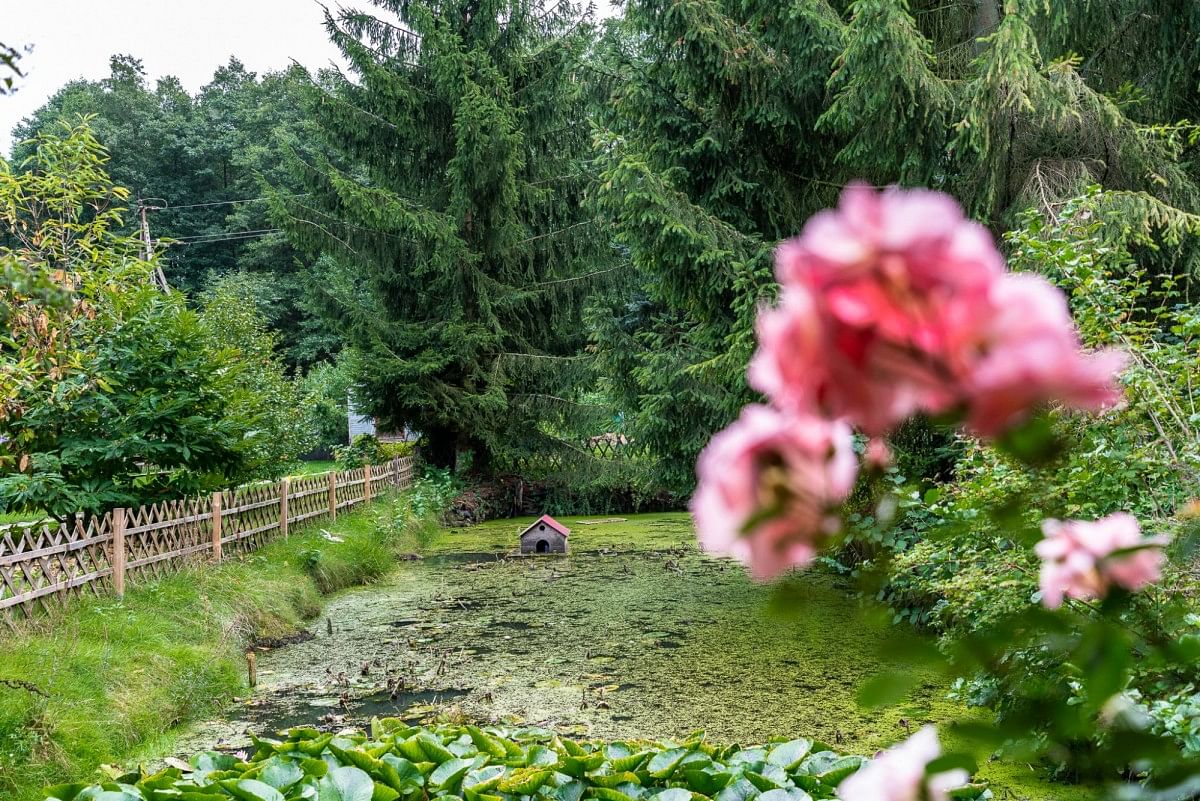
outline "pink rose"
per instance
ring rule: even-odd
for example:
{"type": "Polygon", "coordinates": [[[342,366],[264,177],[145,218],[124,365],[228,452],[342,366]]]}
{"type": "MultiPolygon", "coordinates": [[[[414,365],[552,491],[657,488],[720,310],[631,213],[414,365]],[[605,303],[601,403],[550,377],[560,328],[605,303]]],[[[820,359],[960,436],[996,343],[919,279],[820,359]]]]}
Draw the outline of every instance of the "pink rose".
{"type": "Polygon", "coordinates": [[[1095,521],[1059,520],[1049,519],[1042,522],[1042,530],[1045,537],[1034,549],[1042,561],[1040,583],[1043,604],[1050,609],[1057,609],[1066,597],[1085,599],[1103,597],[1111,586],[1116,585],[1133,592],[1159,580],[1165,555],[1162,549],[1169,541],[1165,536],[1143,537],[1137,519],[1126,513],[1116,513],[1095,521]]]}
{"type": "Polygon", "coordinates": [[[691,506],[702,548],[709,552],[729,554],[749,564],[754,577],[768,580],[792,567],[807,565],[815,556],[818,545],[840,528],[837,508],[852,490],[857,470],[850,429],[843,423],[781,413],[765,406],[747,406],[736,422],[715,436],[701,455],[698,464],[699,481],[691,506]]]}
{"type": "Polygon", "coordinates": [[[814,215],[798,238],[780,245],[775,263],[783,290],[778,307],[761,312],[758,324],[759,347],[748,370],[748,382],[783,410],[845,420],[870,436],[882,436],[914,413],[963,414],[970,429],[992,438],[1024,420],[1035,407],[1055,402],[1077,409],[1094,410],[1120,402],[1121,392],[1114,380],[1125,360],[1118,351],[1084,353],[1062,292],[1038,276],[1009,274],[987,230],[965,218],[951,197],[926,190],[887,189],[881,193],[857,184],[846,189],[837,208],[814,215]]]}
{"type": "Polygon", "coordinates": [[[1097,410],[1120,403],[1123,391],[1114,379],[1126,365],[1126,353],[1112,349],[1086,353],[1082,348],[1063,293],[1042,277],[1032,274],[1007,274],[994,283],[989,294],[989,310],[987,316],[969,323],[962,337],[967,352],[959,354],[964,393],[967,399],[967,426],[983,436],[996,436],[1023,420],[1033,409],[1047,402],[1057,402],[1074,409],[1097,410]]]}
{"type": "Polygon", "coordinates": [[[844,801],[947,801],[950,790],[967,784],[969,777],[965,771],[956,769],[926,777],[926,766],[940,755],[941,751],[934,726],[925,726],[903,743],[879,754],[862,768],[841,782],[837,789],[837,796],[844,801]]]}
{"type": "Polygon", "coordinates": [[[918,410],[939,413],[953,407],[960,393],[945,365],[945,353],[964,320],[975,319],[993,281],[1005,266],[986,229],[965,218],[954,199],[934,191],[892,189],[879,192],[859,184],[846,188],[837,209],[819,213],[810,220],[799,237],[779,246],[776,259],[777,274],[784,289],[779,309],[764,313],[759,329],[761,346],[749,373],[750,383],[782,407],[847,419],[869,435],[881,435],[918,410]]]}
{"type": "Polygon", "coordinates": [[[952,402],[954,395],[924,363],[867,330],[841,325],[820,307],[813,293],[803,287],[784,288],[778,307],[761,311],[757,321],[759,346],[750,363],[747,374],[749,384],[769,397],[777,407],[800,414],[836,417],[844,416],[860,429],[873,435],[881,435],[920,409],[952,402]]]}

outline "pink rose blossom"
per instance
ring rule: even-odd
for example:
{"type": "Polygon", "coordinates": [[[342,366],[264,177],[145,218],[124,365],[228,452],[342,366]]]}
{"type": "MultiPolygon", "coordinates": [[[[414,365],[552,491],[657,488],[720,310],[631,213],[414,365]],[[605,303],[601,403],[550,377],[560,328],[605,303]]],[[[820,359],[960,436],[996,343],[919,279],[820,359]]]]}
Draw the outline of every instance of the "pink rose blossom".
{"type": "Polygon", "coordinates": [[[967,427],[984,436],[996,436],[1024,419],[1036,407],[1047,402],[1057,402],[1071,408],[1094,411],[1120,403],[1122,392],[1114,380],[1126,364],[1126,354],[1117,350],[1083,352],[1063,293],[1043,278],[1033,274],[1007,274],[994,283],[989,294],[989,315],[973,323],[966,337],[970,353],[960,355],[966,375],[962,382],[968,402],[967,427]]]}
{"type": "Polygon", "coordinates": [[[949,797],[949,791],[967,784],[969,777],[961,768],[926,777],[926,766],[942,754],[934,726],[925,726],[905,742],[879,754],[861,769],[841,782],[837,789],[837,796],[844,801],[946,801],[949,797]]]}
{"type": "Polygon", "coordinates": [[[925,190],[890,189],[880,192],[859,184],[847,187],[837,208],[814,215],[800,236],[780,246],[776,258],[777,273],[784,290],[779,309],[765,313],[759,327],[761,346],[749,373],[750,383],[782,407],[845,418],[870,435],[882,435],[916,411],[944,412],[956,402],[959,392],[944,364],[951,337],[961,330],[962,321],[976,319],[993,280],[1004,271],[1004,263],[985,229],[964,218],[960,207],[949,196],[925,190]]]}
{"type": "Polygon", "coordinates": [[[1116,513],[1095,521],[1059,520],[1050,519],[1043,521],[1042,528],[1045,538],[1035,546],[1036,553],[1041,559],[1040,584],[1043,605],[1051,609],[1059,608],[1065,597],[1084,599],[1103,597],[1111,586],[1116,585],[1133,592],[1159,580],[1165,555],[1162,549],[1169,541],[1165,536],[1143,537],[1137,519],[1126,513],[1116,513]],[[1127,553],[1114,553],[1139,546],[1145,546],[1127,553]]]}
{"type": "Polygon", "coordinates": [[[750,362],[747,374],[749,384],[769,397],[777,407],[797,413],[836,417],[845,415],[860,429],[872,435],[882,435],[915,411],[952,402],[954,396],[923,362],[865,330],[840,325],[819,307],[814,295],[805,288],[786,288],[776,308],[762,310],[756,323],[760,346],[750,362]]]}
{"type": "Polygon", "coordinates": [[[691,505],[701,545],[706,551],[729,554],[749,564],[755,577],[765,581],[793,567],[807,565],[815,556],[818,545],[840,528],[837,508],[852,490],[857,470],[850,429],[842,423],[788,415],[764,406],[748,406],[731,426],[716,435],[700,456],[698,467],[699,483],[691,505]]]}
{"type": "Polygon", "coordinates": [[[761,312],[757,328],[759,347],[748,370],[748,382],[783,410],[846,420],[871,437],[884,434],[915,413],[964,414],[969,428],[984,436],[999,436],[1042,404],[1056,402],[1072,408],[1094,410],[1119,402],[1121,392],[1113,379],[1125,363],[1119,351],[1083,352],[1063,294],[1039,276],[1006,274],[1003,260],[985,228],[966,219],[954,199],[934,191],[891,189],[881,192],[856,184],[844,191],[838,208],[814,215],[800,236],[781,245],[776,254],[777,273],[783,289],[778,307],[761,312]]]}

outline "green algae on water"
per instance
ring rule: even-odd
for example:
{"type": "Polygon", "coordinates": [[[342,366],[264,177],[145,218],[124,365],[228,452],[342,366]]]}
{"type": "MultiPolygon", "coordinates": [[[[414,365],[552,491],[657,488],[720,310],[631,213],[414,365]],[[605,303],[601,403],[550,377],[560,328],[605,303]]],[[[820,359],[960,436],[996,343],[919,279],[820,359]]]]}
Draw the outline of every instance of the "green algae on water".
{"type": "MultiPolygon", "coordinates": [[[[945,682],[905,659],[898,640],[910,636],[869,611],[834,577],[809,572],[775,588],[753,583],[738,563],[700,554],[687,514],[568,518],[571,554],[513,557],[518,534],[532,519],[498,521],[471,528],[443,530],[424,546],[425,559],[401,563],[386,583],[334,597],[326,612],[334,632],[314,626],[315,639],[260,656],[258,693],[224,725],[203,730],[206,748],[216,736],[239,742],[235,735],[247,726],[258,731],[305,721],[332,727],[363,724],[373,716],[395,715],[414,721],[447,716],[509,724],[539,724],[576,736],[610,739],[677,738],[702,728],[713,742],[748,743],[801,736],[826,741],[843,752],[869,754],[897,742],[922,725],[969,717],[967,711],[945,699],[945,682]],[[883,670],[916,674],[916,688],[899,707],[864,710],[855,701],[861,683],[883,670]]],[[[982,771],[1015,797],[1067,799],[1072,794],[1032,782],[1029,769],[996,763],[982,771]]]]}

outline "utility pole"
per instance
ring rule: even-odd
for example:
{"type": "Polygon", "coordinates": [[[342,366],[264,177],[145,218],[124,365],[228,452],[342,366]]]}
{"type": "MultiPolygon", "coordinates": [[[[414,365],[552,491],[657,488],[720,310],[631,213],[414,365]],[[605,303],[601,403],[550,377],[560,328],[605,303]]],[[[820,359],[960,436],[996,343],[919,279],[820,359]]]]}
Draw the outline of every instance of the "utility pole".
{"type": "MultiPolygon", "coordinates": [[[[139,199],[139,208],[143,246],[143,260],[149,263],[154,257],[153,242],[150,233],[147,215],[147,211],[166,209],[166,200],[159,198],[139,199]],[[163,205],[150,205],[150,201],[158,201],[163,205]]],[[[155,265],[152,275],[152,282],[163,292],[169,291],[169,286],[160,265],[155,265]]]]}

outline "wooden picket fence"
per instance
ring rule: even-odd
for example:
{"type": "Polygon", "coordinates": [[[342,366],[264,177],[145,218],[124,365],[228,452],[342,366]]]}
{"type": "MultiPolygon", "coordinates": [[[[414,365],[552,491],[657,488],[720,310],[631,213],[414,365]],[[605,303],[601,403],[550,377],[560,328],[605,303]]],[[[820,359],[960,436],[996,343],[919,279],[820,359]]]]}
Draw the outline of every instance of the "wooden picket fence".
{"type": "Polygon", "coordinates": [[[362,468],[249,484],[203,497],[168,501],[135,509],[116,508],[103,516],[77,516],[78,523],[62,524],[51,521],[0,525],[0,618],[12,625],[18,612],[25,617],[64,606],[70,598],[92,593],[123,595],[127,580],[137,577],[159,577],[199,560],[220,561],[224,556],[252,551],[276,537],[288,538],[290,528],[320,515],[333,519],[342,510],[371,500],[383,487],[409,487],[413,474],[413,456],[362,468]]]}

